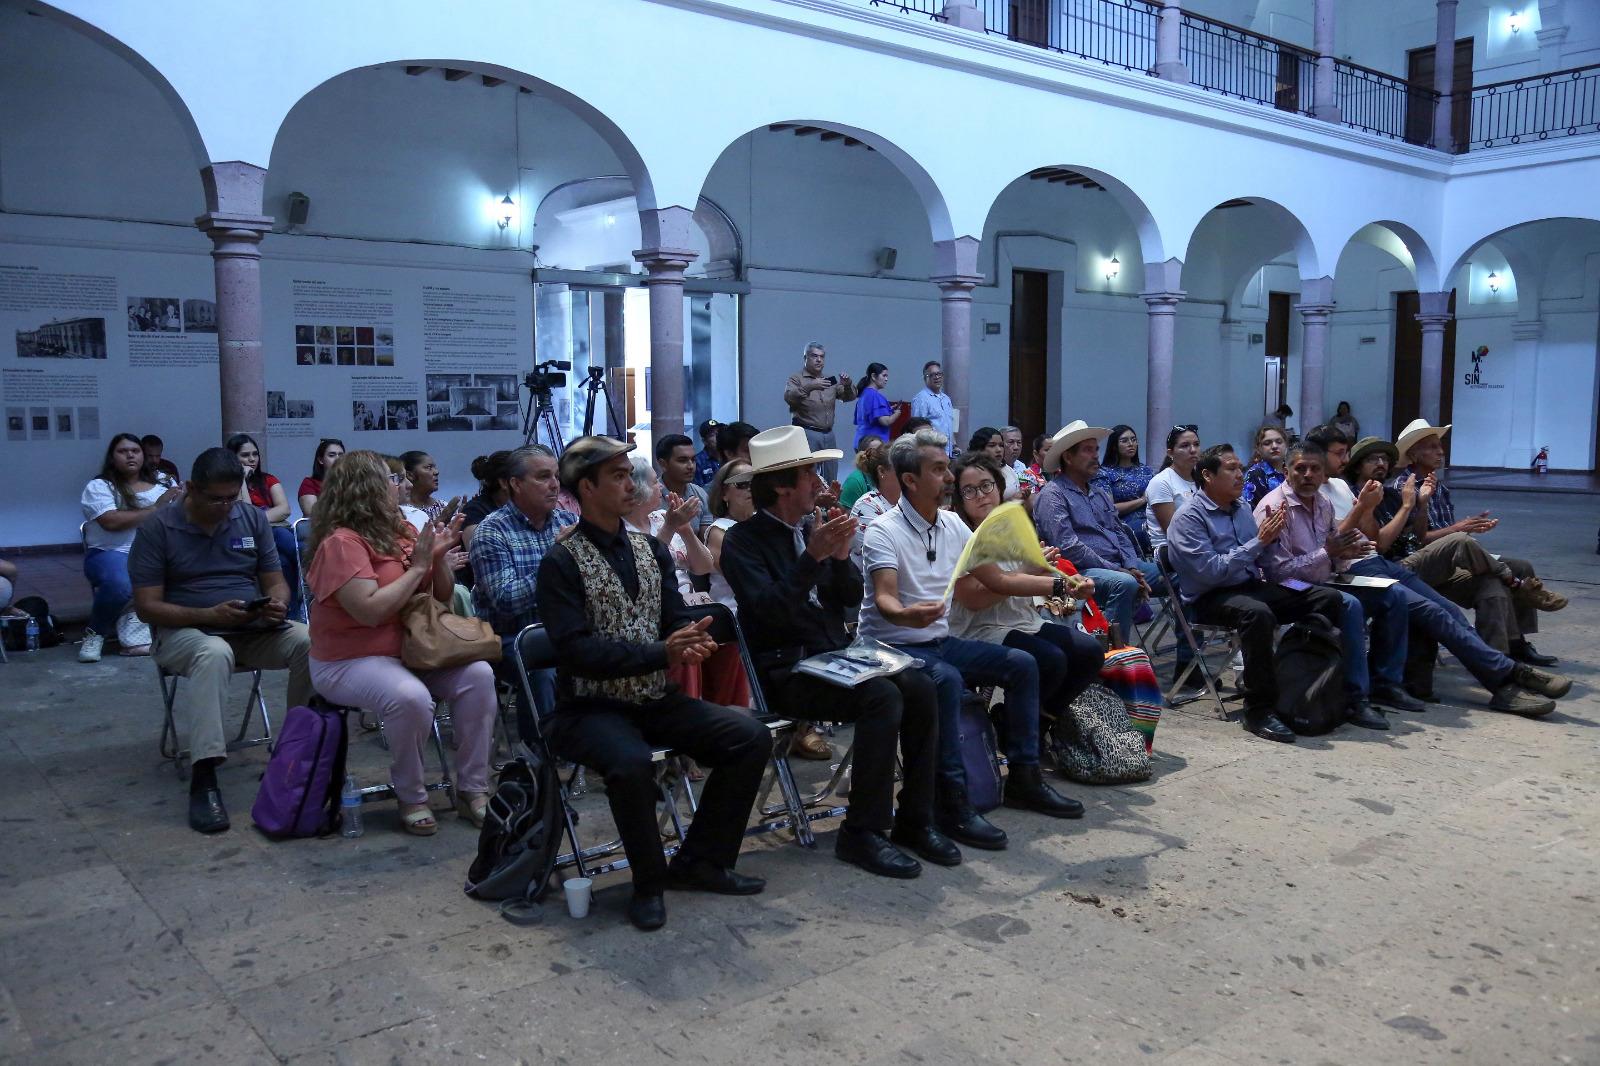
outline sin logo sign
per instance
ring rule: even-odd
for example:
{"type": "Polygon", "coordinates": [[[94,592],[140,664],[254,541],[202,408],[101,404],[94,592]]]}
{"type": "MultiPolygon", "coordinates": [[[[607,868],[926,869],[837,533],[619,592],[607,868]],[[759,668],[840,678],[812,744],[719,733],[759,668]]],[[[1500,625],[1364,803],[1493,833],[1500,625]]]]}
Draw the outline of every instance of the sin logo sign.
{"type": "Polygon", "coordinates": [[[1470,352],[1472,363],[1472,369],[1464,374],[1464,384],[1473,387],[1483,387],[1482,374],[1483,361],[1489,353],[1489,349],[1486,345],[1482,345],[1470,352]]]}

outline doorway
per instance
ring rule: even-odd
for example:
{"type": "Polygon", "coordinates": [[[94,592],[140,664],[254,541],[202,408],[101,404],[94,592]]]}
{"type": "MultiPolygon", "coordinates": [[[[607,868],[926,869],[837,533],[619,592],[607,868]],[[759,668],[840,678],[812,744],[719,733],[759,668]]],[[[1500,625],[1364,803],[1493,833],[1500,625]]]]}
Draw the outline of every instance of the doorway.
{"type": "MultiPolygon", "coordinates": [[[[1417,291],[1396,291],[1391,430],[1395,433],[1420,415],[1421,353],[1422,331],[1416,316],[1419,310],[1419,299],[1417,291]]],[[[1444,330],[1439,425],[1452,422],[1453,396],[1455,376],[1455,293],[1453,289],[1447,306],[1452,316],[1444,330]]]]}
{"type": "Polygon", "coordinates": [[[1011,422],[1021,429],[1024,441],[1031,441],[1034,436],[1045,431],[1049,318],[1049,273],[1044,271],[1013,270],[1010,333],[1010,361],[1008,406],[1011,422]]]}
{"type": "Polygon", "coordinates": [[[1264,391],[1262,416],[1271,415],[1288,402],[1288,365],[1294,293],[1271,291],[1268,295],[1268,316],[1264,338],[1264,352],[1268,367],[1267,376],[1268,387],[1264,391]]]}
{"type": "MultiPolygon", "coordinates": [[[[1419,91],[1408,94],[1405,140],[1414,144],[1427,144],[1431,142],[1433,129],[1433,111],[1431,91],[1435,84],[1435,46],[1430,46],[1408,50],[1407,85],[1419,91]]],[[[1451,145],[1435,147],[1452,152],[1464,151],[1470,139],[1470,125],[1473,66],[1473,37],[1456,40],[1451,94],[1451,145]]]]}

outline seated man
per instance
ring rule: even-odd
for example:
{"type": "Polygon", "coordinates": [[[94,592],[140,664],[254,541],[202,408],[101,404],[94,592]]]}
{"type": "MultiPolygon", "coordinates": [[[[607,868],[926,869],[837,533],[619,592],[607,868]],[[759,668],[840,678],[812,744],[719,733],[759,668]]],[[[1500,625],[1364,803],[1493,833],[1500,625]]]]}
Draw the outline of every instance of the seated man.
{"type": "Polygon", "coordinates": [[[640,930],[656,930],[666,923],[663,889],[696,889],[739,896],[760,893],[766,882],[734,872],[746,824],[772,748],[768,729],[747,713],[683,696],[666,684],[667,667],[706,661],[718,648],[706,632],[710,619],[691,624],[673,576],[673,559],[657,540],[624,528],[623,518],[633,508],[632,445],[588,435],[571,442],[559,462],[562,486],[580,503],[579,524],[541,561],[538,577],[538,609],[560,658],[557,707],[547,736],[555,753],[602,773],[610,806],[634,879],[629,918],[640,930]],[[711,770],[680,851],[668,866],[657,827],[655,769],[650,755],[656,747],[671,747],[711,770]]]}
{"type": "MultiPolygon", "coordinates": [[[[528,625],[538,622],[538,574],[540,565],[563,529],[575,525],[579,517],[557,506],[561,490],[554,453],[544,445],[532,444],[513,450],[504,461],[509,500],[477,524],[469,552],[470,567],[474,575],[473,600],[475,614],[486,620],[501,638],[504,649],[502,668],[513,662],[515,638],[528,625]]],[[[518,731],[525,745],[535,743],[535,714],[541,721],[555,709],[555,671],[541,670],[530,672],[535,707],[526,706],[522,686],[516,684],[518,731]]]]}
{"type": "Polygon", "coordinates": [[[1036,661],[1026,652],[996,644],[949,637],[945,595],[963,547],[972,534],[958,516],[940,506],[953,484],[945,436],[931,429],[920,429],[913,435],[904,435],[890,445],[890,461],[901,488],[900,502],[870,524],[863,538],[866,586],[860,612],[860,634],[904,649],[922,661],[937,690],[939,759],[936,824],[941,832],[958,842],[980,849],[1001,850],[1008,837],[969,804],[960,747],[960,710],[964,684],[1002,686],[1006,694],[1006,745],[1009,767],[1004,790],[1004,805],[1065,818],[1082,817],[1083,805],[1054,791],[1042,778],[1039,762],[1039,677],[1036,661]]]}
{"type": "Polygon", "coordinates": [[[665,490],[686,500],[692,498],[698,501],[699,507],[690,525],[695,535],[703,539],[713,518],[706,490],[695,481],[696,465],[694,446],[689,437],[682,434],[666,434],[655,444],[656,470],[665,490]]]}
{"type": "Polygon", "coordinates": [[[1259,558],[1281,535],[1287,522],[1287,509],[1280,506],[1264,512],[1260,527],[1241,500],[1245,483],[1243,467],[1230,444],[1218,444],[1206,450],[1195,468],[1201,489],[1177,509],[1167,529],[1167,549],[1184,601],[1193,604],[1198,622],[1229,627],[1239,633],[1244,661],[1245,729],[1265,739],[1292,744],[1296,736],[1275,713],[1279,695],[1273,658],[1277,626],[1317,614],[1339,629],[1345,604],[1335,591],[1318,587],[1297,591],[1263,580],[1259,558]]]}
{"type": "MultiPolygon", "coordinates": [[[[1405,464],[1391,478],[1386,487],[1398,491],[1409,477],[1420,487],[1431,479],[1434,485],[1415,510],[1409,528],[1416,536],[1411,555],[1402,563],[1414,569],[1453,602],[1466,606],[1483,603],[1485,595],[1500,598],[1482,579],[1484,575],[1458,565],[1458,552],[1465,550],[1458,541],[1446,551],[1428,554],[1427,549],[1457,533],[1478,534],[1490,531],[1499,523],[1486,511],[1457,521],[1449,490],[1440,476],[1444,461],[1443,437],[1451,426],[1433,427],[1421,418],[1409,424],[1396,441],[1397,464],[1405,464]]],[[[1555,665],[1557,658],[1540,654],[1526,638],[1538,629],[1537,611],[1558,611],[1567,605],[1565,597],[1545,589],[1530,562],[1502,555],[1493,562],[1495,574],[1510,593],[1511,611],[1479,611],[1479,630],[1487,642],[1522,663],[1538,666],[1555,665]]]]}
{"type": "Polygon", "coordinates": [[[1095,581],[1096,599],[1110,621],[1118,625],[1121,641],[1131,644],[1136,637],[1132,624],[1137,600],[1150,594],[1150,582],[1157,580],[1160,572],[1154,563],[1141,559],[1128,529],[1119,518],[1109,491],[1090,482],[1101,470],[1100,445],[1110,430],[1087,426],[1081,420],[1071,423],[1056,434],[1044,455],[1042,471],[1052,477],[1040,494],[1032,512],[1042,539],[1055,546],[1080,574],[1095,581]]]}
{"type": "MultiPolygon", "coordinates": [[[[1341,531],[1335,527],[1332,504],[1318,492],[1325,478],[1326,454],[1319,446],[1303,441],[1291,446],[1285,458],[1286,480],[1257,501],[1253,514],[1259,529],[1271,513],[1281,510],[1285,516],[1282,532],[1259,557],[1266,580],[1280,585],[1292,581],[1325,586],[1354,559],[1370,551],[1358,530],[1341,531]]],[[[1347,721],[1362,728],[1388,730],[1388,720],[1371,706],[1371,700],[1402,710],[1422,711],[1425,704],[1403,691],[1403,673],[1408,643],[1409,621],[1404,587],[1397,584],[1384,588],[1356,587],[1338,590],[1343,598],[1342,629],[1345,683],[1350,702],[1347,721]],[[1372,618],[1371,653],[1369,658],[1366,620],[1372,618]]]]}
{"type": "Polygon", "coordinates": [[[791,426],[764,431],[749,442],[755,471],[750,487],[757,513],[726,531],[722,554],[723,572],[736,598],[747,642],[775,711],[791,718],[854,723],[853,776],[849,808],[835,847],[837,857],[883,877],[918,877],[922,866],[895,846],[899,843],[939,866],[960,864],[960,850],[932,826],[933,792],[938,743],[937,701],[932,680],[914,668],[847,689],[791,669],[802,657],[846,647],[845,610],[860,605],[863,578],[849,558],[857,520],[836,509],[827,520],[816,514],[816,499],[822,487],[815,464],[839,452],[811,452],[802,428],[791,426]],[[904,778],[898,813],[893,803],[897,744],[904,752],[904,778]]]}
{"type": "Polygon", "coordinates": [[[228,830],[230,824],[217,781],[216,768],[225,760],[227,748],[223,712],[234,668],[289,669],[287,706],[305,705],[313,694],[309,673],[309,632],[304,624],[285,620],[290,594],[265,512],[239,499],[245,471],[232,450],[212,447],[196,458],[183,496],[160,509],[139,527],[130,550],[128,569],[136,612],[152,629],[152,656],[162,669],[185,678],[177,693],[173,717],[180,737],[186,737],[191,760],[189,823],[197,832],[212,833],[228,830]]]}

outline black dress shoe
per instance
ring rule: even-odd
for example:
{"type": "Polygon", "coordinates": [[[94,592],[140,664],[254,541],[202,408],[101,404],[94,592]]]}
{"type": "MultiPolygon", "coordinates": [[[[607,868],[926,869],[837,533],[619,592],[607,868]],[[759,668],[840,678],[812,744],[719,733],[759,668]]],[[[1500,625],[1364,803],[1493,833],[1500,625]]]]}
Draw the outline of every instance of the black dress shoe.
{"type": "Polygon", "coordinates": [[[755,895],[763,891],[766,882],[762,878],[742,875],[729,868],[698,860],[682,862],[675,858],[668,866],[666,885],[670,889],[702,891],[726,895],[755,895]]]}
{"type": "Polygon", "coordinates": [[[1366,698],[1354,700],[1347,711],[1346,722],[1358,727],[1374,730],[1387,730],[1391,727],[1383,714],[1375,709],[1366,698]]]}
{"type": "Polygon", "coordinates": [[[1402,686],[1380,682],[1372,685],[1370,696],[1371,702],[1376,703],[1399,710],[1411,712],[1423,712],[1426,707],[1425,702],[1405,691],[1402,686]]]}
{"type": "Polygon", "coordinates": [[[635,891],[627,911],[629,921],[641,931],[654,931],[664,926],[666,919],[666,911],[663,894],[646,894],[635,891]]]}
{"type": "Polygon", "coordinates": [[[840,860],[857,866],[875,875],[900,879],[912,879],[921,875],[922,865],[900,850],[882,832],[871,830],[858,830],[847,826],[841,829],[836,842],[835,855],[840,860]]]}
{"type": "Polygon", "coordinates": [[[1542,667],[1556,665],[1559,661],[1557,657],[1539,653],[1531,643],[1525,640],[1510,642],[1509,655],[1515,661],[1529,665],[1542,667]]]}
{"type": "Polygon", "coordinates": [[[1009,839],[1004,831],[991,823],[972,807],[963,791],[952,790],[951,794],[945,798],[936,817],[937,828],[942,834],[960,844],[982,850],[998,851],[1006,848],[1009,839]]]}
{"type": "Polygon", "coordinates": [[[1404,686],[1405,692],[1427,704],[1441,704],[1441,699],[1435,695],[1431,687],[1424,687],[1409,682],[1404,686]]]}
{"type": "Polygon", "coordinates": [[[1074,819],[1081,818],[1084,812],[1084,806],[1075,799],[1061,795],[1043,780],[1040,768],[1036,765],[1028,766],[1012,765],[1006,779],[1003,794],[1003,802],[1006,807],[1028,810],[1054,817],[1074,819]]]}
{"type": "Polygon", "coordinates": [[[1296,737],[1293,731],[1287,726],[1271,710],[1257,714],[1246,714],[1241,724],[1246,731],[1264,739],[1285,743],[1295,743],[1296,737]]]}
{"type": "Polygon", "coordinates": [[[209,834],[227,831],[230,827],[230,821],[219,790],[214,787],[191,794],[189,804],[189,823],[191,828],[199,832],[209,834]]]}
{"type": "Polygon", "coordinates": [[[961,864],[962,855],[955,843],[931,825],[915,826],[897,821],[889,837],[892,843],[912,850],[923,859],[940,866],[952,867],[961,864]]]}

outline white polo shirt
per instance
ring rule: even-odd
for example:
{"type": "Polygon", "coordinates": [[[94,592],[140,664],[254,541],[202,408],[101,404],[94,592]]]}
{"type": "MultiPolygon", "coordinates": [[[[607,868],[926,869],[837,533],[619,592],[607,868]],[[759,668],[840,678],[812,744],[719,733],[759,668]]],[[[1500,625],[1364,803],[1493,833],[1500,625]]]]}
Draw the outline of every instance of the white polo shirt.
{"type": "Polygon", "coordinates": [[[893,625],[883,618],[876,607],[872,575],[878,569],[898,570],[898,596],[903,605],[943,599],[961,551],[972,534],[963,521],[951,511],[940,509],[935,525],[927,524],[903,496],[898,504],[869,524],[862,540],[864,594],[859,616],[859,632],[865,636],[892,644],[921,644],[943,639],[950,633],[946,616],[921,629],[893,625]]]}
{"type": "Polygon", "coordinates": [[[1355,497],[1350,484],[1341,477],[1334,477],[1326,480],[1319,488],[1319,493],[1329,500],[1333,507],[1335,523],[1342,522],[1355,505],[1355,497]]]}

